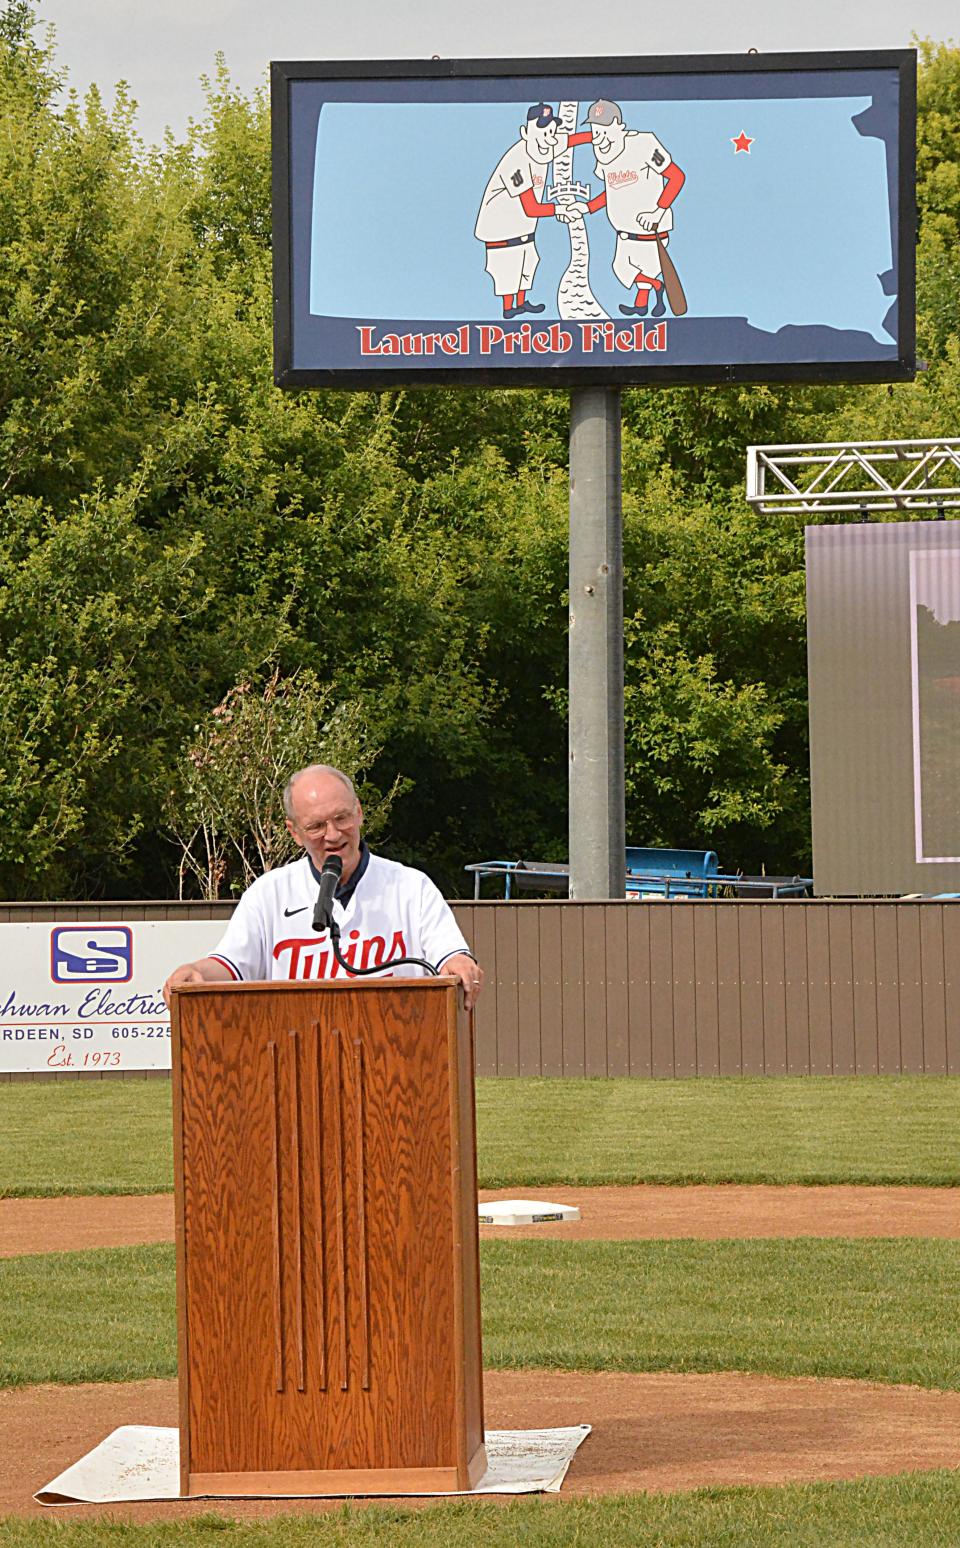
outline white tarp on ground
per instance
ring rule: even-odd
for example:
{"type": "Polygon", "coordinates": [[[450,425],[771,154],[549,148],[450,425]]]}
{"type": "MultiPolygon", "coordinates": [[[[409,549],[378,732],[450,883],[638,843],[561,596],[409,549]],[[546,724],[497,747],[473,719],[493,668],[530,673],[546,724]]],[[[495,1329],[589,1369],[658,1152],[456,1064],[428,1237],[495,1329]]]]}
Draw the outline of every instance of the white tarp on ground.
{"type": "MultiPolygon", "coordinates": [[[[131,1425],[118,1428],[88,1454],[59,1475],[35,1495],[36,1502],[47,1505],[78,1503],[108,1504],[148,1500],[179,1499],[179,1431],[175,1428],[131,1425]]],[[[574,1453],[591,1430],[587,1424],[561,1428],[524,1431],[492,1431],[485,1434],[489,1470],[471,1493],[519,1494],[529,1492],[559,1492],[574,1453]]]]}

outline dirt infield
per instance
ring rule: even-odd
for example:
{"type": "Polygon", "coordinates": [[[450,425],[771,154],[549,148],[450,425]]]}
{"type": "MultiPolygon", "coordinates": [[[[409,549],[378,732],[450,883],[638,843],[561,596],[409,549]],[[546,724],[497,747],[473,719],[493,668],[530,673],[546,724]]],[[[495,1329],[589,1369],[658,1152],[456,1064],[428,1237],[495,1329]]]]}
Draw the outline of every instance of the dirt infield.
{"type": "MultiPolygon", "coordinates": [[[[691,1237],[704,1239],[815,1236],[914,1236],[960,1238],[960,1189],[850,1186],[745,1186],[729,1184],[723,1186],[555,1188],[481,1190],[481,1201],[519,1196],[579,1205],[582,1216],[580,1222],[519,1227],[481,1227],[482,1239],[508,1238],[637,1240],[691,1237]]],[[[0,1199],[0,1258],[30,1253],[140,1244],[174,1239],[174,1212],[172,1195],[0,1199]]]]}
{"type": "MultiPolygon", "coordinates": [[[[960,1394],[841,1380],[780,1379],[739,1374],[697,1375],[491,1371],[485,1374],[486,1427],[518,1429],[589,1422],[594,1429],[575,1456],[563,1488],[563,1496],[646,1491],[670,1493],[699,1487],[834,1480],[960,1465],[960,1394]]],[[[174,1382],[152,1381],[117,1385],[45,1386],[0,1393],[0,1437],[5,1463],[0,1490],[0,1514],[36,1516],[52,1509],[35,1505],[31,1495],[121,1423],[177,1424],[177,1394],[174,1382]]],[[[216,1501],[213,1506],[224,1515],[240,1519],[339,1508],[339,1501],[216,1501]]],[[[134,1521],[185,1518],[210,1511],[211,1501],[153,1502],[108,1507],[111,1518],[134,1521]]],[[[52,1507],[62,1519],[104,1516],[107,1506],[52,1507]]]]}
{"type": "Polygon", "coordinates": [[[139,1245],[174,1240],[174,1204],[172,1194],[138,1196],[94,1196],[49,1198],[0,1199],[0,1259],[27,1254],[139,1245]]]}
{"type": "Polygon", "coordinates": [[[481,1191],[481,1200],[522,1196],[579,1205],[581,1221],[524,1227],[481,1227],[481,1239],[550,1234],[550,1238],[624,1240],[693,1238],[704,1239],[735,1239],[769,1237],[871,1237],[910,1236],[960,1238],[960,1189],[852,1186],[781,1186],[728,1184],[719,1186],[657,1186],[491,1190],[481,1191]]]}
{"type": "MultiPolygon", "coordinates": [[[[487,1427],[517,1429],[589,1422],[594,1430],[574,1459],[563,1496],[842,1479],[960,1465],[960,1393],[843,1380],[785,1379],[736,1373],[705,1375],[489,1371],[484,1376],[487,1427]]],[[[545,1188],[483,1191],[482,1200],[520,1196],[580,1205],[581,1222],[518,1228],[481,1228],[481,1238],[628,1239],[910,1235],[960,1238],[960,1190],[880,1187],[725,1187],[545,1188]]],[[[177,1424],[177,1394],[174,1382],[153,1381],[115,1385],[45,1386],[0,1392],[0,1514],[42,1515],[31,1495],[122,1423],[177,1424]]],[[[0,1200],[0,1256],[167,1241],[173,1238],[173,1197],[155,1196],[0,1200]]],[[[185,1518],[211,1510],[211,1501],[54,1508],[69,1519],[104,1516],[131,1521],[185,1518]]],[[[212,1508],[237,1520],[339,1508],[339,1501],[216,1501],[212,1508]]]]}

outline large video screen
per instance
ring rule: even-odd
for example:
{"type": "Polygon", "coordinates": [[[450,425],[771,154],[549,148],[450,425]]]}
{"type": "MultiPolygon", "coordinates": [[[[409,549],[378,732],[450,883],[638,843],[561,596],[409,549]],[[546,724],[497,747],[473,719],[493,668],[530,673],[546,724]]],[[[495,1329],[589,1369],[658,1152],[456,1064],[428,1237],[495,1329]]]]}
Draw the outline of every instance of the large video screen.
{"type": "Polygon", "coordinates": [[[918,864],[954,864],[960,867],[960,533],[951,545],[934,548],[923,546],[910,549],[911,677],[913,734],[915,855],[918,864]]]}
{"type": "Polygon", "coordinates": [[[935,894],[960,890],[960,522],[931,520],[807,528],[807,596],[812,790],[815,886],[819,893],[935,894]]]}
{"type": "Polygon", "coordinates": [[[291,387],[487,381],[500,384],[751,380],[894,379],[913,372],[915,52],[642,60],[273,64],[276,380],[291,387]]]}

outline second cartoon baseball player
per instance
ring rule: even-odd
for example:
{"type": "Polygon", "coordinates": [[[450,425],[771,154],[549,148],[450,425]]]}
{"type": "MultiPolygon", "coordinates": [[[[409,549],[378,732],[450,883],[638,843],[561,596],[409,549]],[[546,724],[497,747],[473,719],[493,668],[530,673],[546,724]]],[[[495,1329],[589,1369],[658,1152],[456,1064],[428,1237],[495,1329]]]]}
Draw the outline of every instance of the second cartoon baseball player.
{"type": "Polygon", "coordinates": [[[613,272],[622,285],[634,293],[630,303],[619,305],[623,315],[647,315],[650,291],[656,292],[652,316],[661,316],[665,310],[663,258],[673,224],[673,204],[685,181],[685,175],[656,137],[648,131],[627,131],[619,105],[601,98],[594,102],[583,122],[590,124],[597,174],[604,182],[604,190],[586,205],[592,213],[603,207],[617,235],[613,272]]]}
{"type": "Polygon", "coordinates": [[[520,125],[520,139],[506,151],[491,175],[482,198],[474,235],[486,246],[486,269],[493,281],[495,293],[502,301],[504,318],[544,311],[544,305],[531,303],[526,297],[539,262],[535,239],[537,220],[550,216],[564,222],[582,218],[587,208],[584,204],[559,205],[542,199],[547,168],[556,156],[570,146],[591,141],[591,132],[569,135],[559,132],[559,122],[550,105],[541,102],[529,108],[525,124],[520,125]]]}

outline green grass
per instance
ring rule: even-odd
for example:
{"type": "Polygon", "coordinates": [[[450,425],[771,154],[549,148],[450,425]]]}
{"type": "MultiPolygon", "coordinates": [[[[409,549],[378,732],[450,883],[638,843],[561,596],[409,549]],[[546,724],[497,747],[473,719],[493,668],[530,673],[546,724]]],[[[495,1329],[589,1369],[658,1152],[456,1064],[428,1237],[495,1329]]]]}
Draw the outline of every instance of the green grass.
{"type": "MultiPolygon", "coordinates": [[[[662,1182],[894,1183],[960,1185],[960,1083],[958,1078],[929,1076],[667,1080],[482,1080],[478,1082],[478,1161],[481,1186],[662,1182]]],[[[165,1082],[106,1082],[0,1085],[0,1196],[154,1192],[172,1189],[170,1086],[165,1082]]]]}
{"type": "MultiPolygon", "coordinates": [[[[589,1243],[489,1242],[482,1249],[485,1362],[489,1367],[640,1371],[711,1371],[735,1369],[781,1375],[841,1376],[960,1389],[960,1328],[956,1315],[960,1285],[960,1243],[932,1239],[794,1241],[589,1243]]],[[[0,1387],[44,1382],[121,1381],[176,1374],[173,1248],[160,1245],[8,1259],[0,1264],[0,1387]]]]}
{"type": "Polygon", "coordinates": [[[960,1185],[960,1080],[954,1077],[863,1077],[667,1079],[663,1080],[483,1080],[478,1083],[478,1144],[482,1185],[638,1183],[835,1183],[960,1185]]]}
{"type": "Polygon", "coordinates": [[[177,1375],[174,1248],[164,1245],[31,1256],[0,1260],[0,1388],[43,1382],[127,1381],[177,1375]]]}
{"type": "Polygon", "coordinates": [[[960,1387],[960,1330],[956,1313],[960,1283],[960,1241],[912,1240],[803,1240],[619,1242],[489,1242],[482,1250],[485,1362],[492,1367],[704,1372],[735,1369],[784,1376],[836,1376],[955,1389],[960,1387]]]}
{"type": "Polygon", "coordinates": [[[6,1548],[375,1548],[559,1548],[822,1548],[955,1548],[960,1539],[960,1480],[955,1472],[938,1471],[848,1482],[765,1488],[712,1489],[673,1495],[624,1495],[593,1499],[521,1498],[511,1502],[475,1500],[444,1503],[420,1509],[378,1505],[352,1506],[315,1514],[298,1513],[261,1521],[234,1521],[213,1512],[188,1520],[133,1525],[107,1519],[76,1521],[60,1514],[26,1522],[12,1517],[0,1521],[0,1539],[6,1548]]]}
{"type": "Polygon", "coordinates": [[[152,1193],[173,1189],[171,1087],[167,1080],[125,1081],[6,1083],[0,1089],[0,1197],[152,1193]]]}

